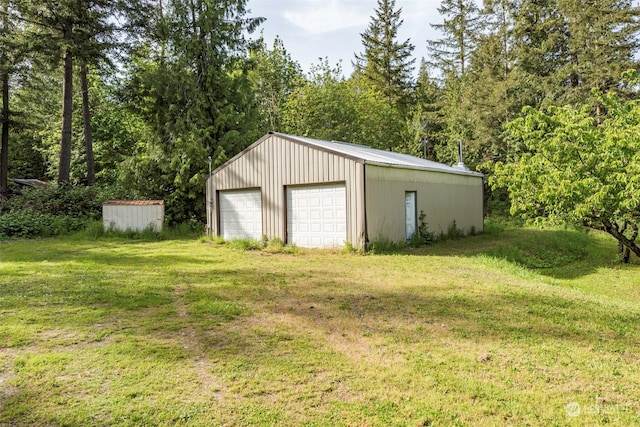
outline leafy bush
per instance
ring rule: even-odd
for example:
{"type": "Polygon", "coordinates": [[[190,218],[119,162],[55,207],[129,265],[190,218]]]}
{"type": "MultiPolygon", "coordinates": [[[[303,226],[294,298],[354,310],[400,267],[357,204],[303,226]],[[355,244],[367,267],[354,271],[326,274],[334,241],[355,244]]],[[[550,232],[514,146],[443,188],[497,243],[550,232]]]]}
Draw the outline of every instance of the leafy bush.
{"type": "Polygon", "coordinates": [[[84,222],[76,218],[55,215],[30,209],[24,210],[13,210],[0,216],[0,238],[5,239],[11,237],[26,237],[49,236],[58,235],[81,228],[84,222]]]}
{"type": "Polygon", "coordinates": [[[87,224],[100,218],[102,204],[106,199],[122,198],[122,190],[112,187],[94,186],[90,187],[80,186],[63,185],[59,186],[49,186],[45,188],[24,188],[21,194],[15,195],[3,202],[0,208],[0,238],[4,239],[12,237],[30,237],[58,235],[81,229],[87,224]]]}

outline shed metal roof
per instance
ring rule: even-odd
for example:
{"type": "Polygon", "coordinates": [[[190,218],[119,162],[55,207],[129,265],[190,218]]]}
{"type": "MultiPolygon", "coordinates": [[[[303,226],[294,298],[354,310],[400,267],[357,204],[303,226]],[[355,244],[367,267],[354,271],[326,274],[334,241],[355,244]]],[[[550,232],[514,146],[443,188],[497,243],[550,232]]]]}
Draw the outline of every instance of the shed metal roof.
{"type": "Polygon", "coordinates": [[[294,141],[296,141],[328,151],[356,158],[365,163],[384,166],[416,169],[481,177],[483,174],[469,170],[459,166],[451,166],[405,154],[394,152],[381,150],[370,147],[338,141],[328,141],[273,132],[270,134],[294,141]]]}
{"type": "Polygon", "coordinates": [[[139,206],[160,205],[164,205],[164,200],[110,200],[103,202],[103,206],[107,205],[110,206],[114,205],[125,206],[139,206]]]}

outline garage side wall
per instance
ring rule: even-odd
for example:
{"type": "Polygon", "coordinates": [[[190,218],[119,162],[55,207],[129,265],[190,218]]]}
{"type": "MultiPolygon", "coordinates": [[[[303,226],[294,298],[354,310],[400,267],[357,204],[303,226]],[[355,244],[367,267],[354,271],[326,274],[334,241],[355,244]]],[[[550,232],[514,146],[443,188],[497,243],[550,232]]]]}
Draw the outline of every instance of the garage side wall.
{"type": "Polygon", "coordinates": [[[354,246],[361,247],[364,243],[364,199],[363,195],[364,181],[363,164],[355,160],[315,148],[274,135],[268,135],[261,139],[240,155],[214,172],[207,182],[207,219],[213,235],[219,235],[219,216],[217,195],[219,191],[249,188],[260,188],[262,198],[262,232],[268,239],[279,238],[286,242],[286,186],[342,182],[346,184],[347,238],[354,246]]]}
{"type": "Polygon", "coordinates": [[[426,171],[366,165],[366,182],[367,198],[366,202],[368,235],[370,241],[386,239],[396,242],[404,242],[406,237],[405,222],[405,193],[416,192],[416,205],[417,215],[424,211],[428,230],[437,234],[446,233],[454,219],[458,228],[468,233],[473,229],[478,232],[483,231],[483,181],[481,177],[426,171]]]}

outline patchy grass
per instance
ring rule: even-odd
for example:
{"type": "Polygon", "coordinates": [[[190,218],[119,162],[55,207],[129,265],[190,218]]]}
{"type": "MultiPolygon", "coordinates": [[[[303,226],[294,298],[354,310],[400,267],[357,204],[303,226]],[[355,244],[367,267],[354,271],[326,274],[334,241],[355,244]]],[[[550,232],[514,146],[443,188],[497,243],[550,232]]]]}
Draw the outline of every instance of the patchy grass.
{"type": "Polygon", "coordinates": [[[342,251],[295,251],[251,250],[200,240],[131,240],[115,237],[97,239],[79,236],[44,240],[0,242],[0,425],[371,425],[632,425],[640,423],[640,378],[637,374],[640,339],[640,277],[637,263],[626,266],[615,263],[615,243],[600,236],[560,230],[494,229],[491,233],[384,255],[360,255],[342,251]]]}

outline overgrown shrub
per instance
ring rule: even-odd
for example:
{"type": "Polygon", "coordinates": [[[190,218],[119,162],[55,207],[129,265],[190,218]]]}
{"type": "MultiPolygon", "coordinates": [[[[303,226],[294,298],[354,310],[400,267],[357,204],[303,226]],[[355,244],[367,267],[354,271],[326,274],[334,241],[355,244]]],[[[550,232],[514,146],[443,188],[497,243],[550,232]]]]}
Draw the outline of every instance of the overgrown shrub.
{"type": "Polygon", "coordinates": [[[20,194],[15,195],[4,201],[0,207],[0,238],[49,236],[63,234],[80,229],[86,224],[101,218],[101,206],[106,199],[122,198],[123,192],[117,188],[96,186],[92,187],[64,185],[57,186],[52,185],[44,188],[24,188],[20,194]]]}
{"type": "Polygon", "coordinates": [[[30,209],[25,209],[21,210],[14,210],[0,215],[0,239],[5,239],[11,237],[31,237],[60,235],[81,228],[85,222],[77,218],[55,215],[48,213],[30,209]]]}

